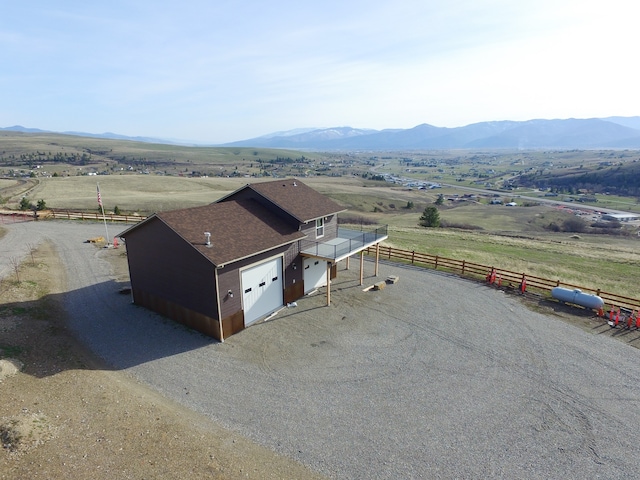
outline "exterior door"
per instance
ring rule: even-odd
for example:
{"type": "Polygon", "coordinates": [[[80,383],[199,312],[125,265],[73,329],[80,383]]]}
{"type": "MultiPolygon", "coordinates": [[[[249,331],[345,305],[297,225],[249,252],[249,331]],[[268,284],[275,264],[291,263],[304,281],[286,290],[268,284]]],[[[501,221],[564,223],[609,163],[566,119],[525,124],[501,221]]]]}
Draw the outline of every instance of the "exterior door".
{"type": "Polygon", "coordinates": [[[250,267],[242,271],[241,277],[243,296],[244,324],[247,326],[274,311],[283,305],[283,281],[282,258],[278,257],[250,267]]]}
{"type": "Polygon", "coordinates": [[[326,261],[315,258],[307,258],[305,257],[303,261],[303,277],[305,294],[315,289],[326,285],[326,267],[327,269],[326,261]]]}

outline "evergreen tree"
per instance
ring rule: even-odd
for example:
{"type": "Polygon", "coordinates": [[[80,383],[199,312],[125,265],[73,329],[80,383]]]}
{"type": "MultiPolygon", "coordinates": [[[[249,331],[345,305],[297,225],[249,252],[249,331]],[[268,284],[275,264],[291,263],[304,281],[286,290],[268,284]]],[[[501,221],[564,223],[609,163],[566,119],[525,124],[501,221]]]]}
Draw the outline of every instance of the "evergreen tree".
{"type": "Polygon", "coordinates": [[[437,227],[440,225],[440,221],[438,209],[432,205],[426,207],[422,215],[419,220],[419,225],[426,227],[437,227]]]}

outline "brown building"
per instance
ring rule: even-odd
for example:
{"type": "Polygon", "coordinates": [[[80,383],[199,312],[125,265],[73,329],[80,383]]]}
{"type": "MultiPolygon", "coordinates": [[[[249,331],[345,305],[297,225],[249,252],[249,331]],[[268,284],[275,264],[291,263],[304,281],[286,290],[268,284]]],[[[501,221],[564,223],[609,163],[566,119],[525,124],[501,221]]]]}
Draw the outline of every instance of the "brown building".
{"type": "Polygon", "coordinates": [[[330,280],[337,262],[380,242],[387,238],[386,227],[367,232],[338,228],[338,215],[344,208],[296,179],[285,179],[247,185],[209,205],[154,214],[120,234],[126,244],[133,299],[134,303],[148,308],[213,337],[221,341],[317,288],[327,286],[327,304],[330,300],[330,280]]]}

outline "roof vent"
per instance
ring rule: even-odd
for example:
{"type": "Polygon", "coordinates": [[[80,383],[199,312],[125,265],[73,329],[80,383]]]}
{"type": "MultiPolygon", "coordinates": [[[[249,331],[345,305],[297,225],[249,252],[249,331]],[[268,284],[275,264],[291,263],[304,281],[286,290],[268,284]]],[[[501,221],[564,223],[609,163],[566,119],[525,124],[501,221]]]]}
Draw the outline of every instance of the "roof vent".
{"type": "Polygon", "coordinates": [[[206,246],[211,246],[211,240],[210,242],[211,234],[210,232],[204,232],[205,238],[206,239],[205,242],[206,246]]]}
{"type": "Polygon", "coordinates": [[[297,187],[297,184],[294,180],[293,185],[295,187],[297,187]]]}

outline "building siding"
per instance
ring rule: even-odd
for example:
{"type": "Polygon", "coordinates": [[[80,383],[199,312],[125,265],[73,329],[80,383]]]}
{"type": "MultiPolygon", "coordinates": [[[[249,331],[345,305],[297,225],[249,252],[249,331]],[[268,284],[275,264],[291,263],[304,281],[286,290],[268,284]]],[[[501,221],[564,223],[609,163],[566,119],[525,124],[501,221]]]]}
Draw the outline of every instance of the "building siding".
{"type": "Polygon", "coordinates": [[[132,286],[141,291],[148,292],[173,304],[188,306],[190,310],[218,320],[218,311],[216,298],[215,269],[213,264],[207,260],[161,221],[153,218],[144,228],[131,231],[126,238],[127,255],[132,286]]]}

